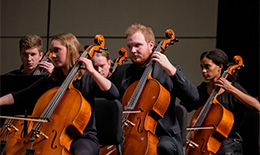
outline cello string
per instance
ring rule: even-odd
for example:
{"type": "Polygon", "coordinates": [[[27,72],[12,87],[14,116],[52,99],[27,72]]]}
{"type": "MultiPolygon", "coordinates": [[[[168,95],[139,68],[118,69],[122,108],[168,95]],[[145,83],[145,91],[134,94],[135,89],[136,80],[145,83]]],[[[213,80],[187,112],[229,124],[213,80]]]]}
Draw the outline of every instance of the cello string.
{"type": "MultiPolygon", "coordinates": [[[[75,66],[72,69],[67,77],[64,81],[63,83],[58,90],[55,95],[45,109],[41,116],[42,118],[49,119],[53,112],[57,106],[59,102],[63,96],[72,80],[74,77],[80,66],[81,65],[77,62],[75,66]]],[[[39,123],[36,123],[35,128],[39,129],[42,123],[41,122],[37,122],[39,123]]],[[[86,57],[88,53],[88,51],[86,51],[80,56],[82,57],[86,57]]]]}

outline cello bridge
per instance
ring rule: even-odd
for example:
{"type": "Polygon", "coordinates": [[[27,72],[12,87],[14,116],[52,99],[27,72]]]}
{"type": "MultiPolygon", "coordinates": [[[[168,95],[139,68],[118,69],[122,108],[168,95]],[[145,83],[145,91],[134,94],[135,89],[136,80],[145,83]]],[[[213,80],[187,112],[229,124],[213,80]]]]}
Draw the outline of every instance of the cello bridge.
{"type": "Polygon", "coordinates": [[[10,133],[12,129],[16,132],[19,130],[12,124],[8,124],[4,126],[6,127],[4,128],[6,128],[10,133]]]}
{"type": "Polygon", "coordinates": [[[42,136],[46,139],[48,139],[48,136],[46,135],[42,132],[38,130],[34,130],[33,133],[35,134],[36,138],[40,138],[38,137],[42,136]]]}
{"type": "Polygon", "coordinates": [[[188,139],[187,138],[187,142],[186,142],[190,147],[194,148],[198,148],[199,145],[192,141],[188,139]]]}
{"type": "Polygon", "coordinates": [[[123,119],[123,123],[126,127],[127,126],[130,124],[132,127],[136,125],[132,122],[126,119],[124,121],[123,119]]]}

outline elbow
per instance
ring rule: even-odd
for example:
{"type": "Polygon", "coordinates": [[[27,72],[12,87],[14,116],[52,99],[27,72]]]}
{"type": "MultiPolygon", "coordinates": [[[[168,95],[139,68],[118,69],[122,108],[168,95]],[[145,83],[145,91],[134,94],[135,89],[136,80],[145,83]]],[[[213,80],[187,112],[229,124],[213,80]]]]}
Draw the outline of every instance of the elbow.
{"type": "Polygon", "coordinates": [[[260,111],[260,104],[258,104],[259,105],[255,108],[259,113],[260,111]]]}

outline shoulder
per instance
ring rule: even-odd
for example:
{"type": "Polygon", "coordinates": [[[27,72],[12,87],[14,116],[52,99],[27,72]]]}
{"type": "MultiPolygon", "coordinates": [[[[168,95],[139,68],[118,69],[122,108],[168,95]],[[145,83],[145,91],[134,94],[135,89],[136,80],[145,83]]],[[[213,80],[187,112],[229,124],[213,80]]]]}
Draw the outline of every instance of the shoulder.
{"type": "Polygon", "coordinates": [[[207,83],[206,82],[202,82],[201,84],[196,87],[199,89],[206,89],[207,87],[207,83]]]}
{"type": "Polygon", "coordinates": [[[127,63],[129,64],[124,64],[117,67],[116,71],[120,71],[125,70],[129,68],[133,68],[133,67],[132,63],[127,63]]]}
{"type": "Polygon", "coordinates": [[[18,70],[14,70],[9,72],[3,75],[22,75],[24,74],[20,71],[22,70],[16,69],[18,70]]]}
{"type": "Polygon", "coordinates": [[[249,93],[237,82],[233,82],[232,85],[241,91],[247,94],[249,93]]]}
{"type": "Polygon", "coordinates": [[[127,72],[125,71],[130,69],[131,71],[132,65],[131,63],[127,63],[129,64],[124,64],[117,67],[115,71],[114,71],[110,77],[110,79],[112,79],[118,76],[119,75],[121,75],[127,72]]]}

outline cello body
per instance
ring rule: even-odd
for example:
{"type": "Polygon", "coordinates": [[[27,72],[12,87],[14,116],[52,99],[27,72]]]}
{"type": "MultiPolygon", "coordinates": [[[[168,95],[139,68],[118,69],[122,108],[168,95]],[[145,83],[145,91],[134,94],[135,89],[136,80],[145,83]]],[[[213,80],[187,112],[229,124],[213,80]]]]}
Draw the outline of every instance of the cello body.
{"type": "MultiPolygon", "coordinates": [[[[190,137],[189,141],[190,140],[198,145],[198,147],[190,147],[189,144],[186,144],[185,149],[186,155],[195,155],[206,154],[204,155],[216,154],[219,149],[221,144],[224,139],[228,138],[228,135],[233,127],[234,117],[232,113],[221,105],[216,99],[211,106],[211,108],[209,109],[207,117],[204,120],[201,126],[206,127],[212,127],[212,129],[205,129],[194,131],[192,131],[190,137]]],[[[196,120],[198,116],[201,111],[202,107],[200,107],[194,114],[192,118],[191,125],[192,126],[194,125],[194,121],[196,120]]]]}
{"type": "MultiPolygon", "coordinates": [[[[217,99],[216,100],[217,96],[220,92],[220,87],[216,87],[209,97],[206,103],[195,112],[191,121],[191,126],[197,128],[197,130],[191,131],[187,133],[187,141],[185,147],[185,151],[186,155],[216,154],[220,147],[223,140],[227,138],[229,134],[232,129],[234,121],[234,117],[233,113],[228,110],[219,103],[217,99]]],[[[227,70],[222,73],[221,77],[226,78],[231,75],[233,75],[236,70],[240,69],[243,64],[243,59],[239,56],[234,56],[234,60],[238,64],[229,66],[227,70]]]]}
{"type": "MultiPolygon", "coordinates": [[[[157,144],[159,139],[154,133],[159,119],[163,117],[164,114],[168,107],[170,100],[170,96],[169,92],[154,79],[151,79],[147,81],[142,93],[134,109],[134,110],[140,112],[134,113],[123,113],[123,120],[123,135],[124,139],[122,149],[122,154],[126,155],[129,154],[129,155],[134,153],[140,155],[152,154],[157,155],[157,144]]],[[[124,111],[129,111],[127,109],[130,98],[137,86],[139,81],[136,81],[128,87],[124,94],[122,102],[124,111]]],[[[117,155],[117,149],[115,145],[106,146],[102,147],[99,154],[102,155],[117,155]]]]}
{"type": "MultiPolygon", "coordinates": [[[[17,140],[17,139],[21,139],[23,136],[27,134],[27,131],[24,131],[25,127],[24,129],[25,122],[30,125],[31,121],[27,121],[29,122],[22,120],[12,119],[7,118],[3,126],[0,131],[1,147],[1,151],[2,153],[4,149],[12,148],[13,146],[10,144],[15,144],[17,140]]],[[[47,52],[46,52],[40,62],[46,61],[49,62],[52,60],[51,55],[53,54],[49,51],[47,52]]],[[[33,74],[34,75],[40,75],[43,73],[41,69],[39,68],[39,64],[34,71],[33,74]]],[[[29,125],[27,125],[27,129],[31,126],[29,125]]]]}
{"type": "MultiPolygon", "coordinates": [[[[131,154],[133,153],[142,155],[149,154],[157,154],[157,149],[158,137],[154,134],[158,120],[163,117],[164,114],[168,107],[170,100],[170,95],[168,91],[164,87],[159,84],[159,82],[153,79],[149,79],[146,83],[139,99],[134,109],[141,112],[137,113],[123,114],[127,115],[127,125],[123,125],[123,136],[125,139],[122,148],[122,154],[131,154]],[[129,125],[128,121],[132,122],[129,125]]],[[[122,102],[124,111],[127,111],[126,107],[131,97],[131,95],[137,86],[138,80],[131,85],[127,89],[122,102]]]]}
{"type": "MultiPolygon", "coordinates": [[[[0,131],[1,143],[1,152],[3,153],[5,149],[12,149],[13,145],[17,142],[17,140],[22,138],[24,135],[24,121],[22,120],[10,119],[6,119],[4,124],[0,131]]],[[[31,125],[31,121],[28,121],[28,125],[27,125],[30,131],[31,125]]]]}
{"type": "MultiPolygon", "coordinates": [[[[34,155],[47,154],[58,154],[56,155],[65,154],[70,154],[69,150],[72,140],[72,138],[83,133],[83,131],[87,124],[90,118],[91,112],[91,108],[89,104],[82,96],[80,92],[77,89],[73,88],[66,91],[58,105],[49,119],[49,122],[45,123],[33,123],[33,126],[28,135],[23,138],[17,140],[12,149],[5,149],[5,154],[9,155],[26,154],[30,148],[35,149],[34,155]]],[[[49,102],[56,93],[59,87],[56,87],[49,90],[40,97],[35,106],[33,112],[32,117],[40,117],[42,112],[47,106],[49,102]]]]}
{"type": "MultiPolygon", "coordinates": [[[[79,135],[83,135],[83,131],[86,127],[91,117],[92,110],[90,105],[82,95],[80,91],[74,88],[73,83],[75,76],[80,68],[82,63],[76,61],[74,66],[70,69],[68,74],[65,79],[59,87],[55,87],[45,92],[38,100],[34,107],[32,115],[33,118],[37,118],[37,121],[32,122],[32,127],[29,132],[24,138],[18,139],[16,143],[11,145],[14,147],[11,149],[5,149],[5,154],[10,155],[24,154],[28,155],[51,154],[57,155],[70,154],[70,146],[74,138],[79,135]]],[[[97,51],[104,47],[104,37],[101,35],[96,35],[94,40],[98,45],[94,46],[90,46],[84,51],[80,57],[91,57],[97,51]]]]}

